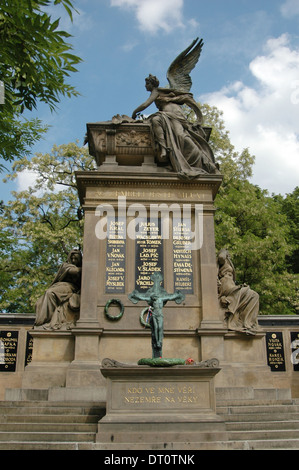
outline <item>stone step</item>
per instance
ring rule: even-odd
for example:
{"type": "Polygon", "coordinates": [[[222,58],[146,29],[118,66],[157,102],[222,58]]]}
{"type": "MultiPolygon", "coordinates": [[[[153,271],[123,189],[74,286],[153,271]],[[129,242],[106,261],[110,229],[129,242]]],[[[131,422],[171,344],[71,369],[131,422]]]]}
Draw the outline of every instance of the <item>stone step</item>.
{"type": "Polygon", "coordinates": [[[255,440],[247,441],[249,440],[239,441],[234,443],[234,450],[260,450],[264,451],[283,450],[299,450],[299,439],[280,439],[276,440],[272,439],[265,440],[261,439],[259,440],[255,440]]]}
{"type": "Polygon", "coordinates": [[[267,405],[265,406],[280,405],[288,405],[292,406],[297,405],[299,404],[293,400],[264,400],[260,399],[252,400],[247,400],[242,399],[238,400],[217,400],[216,403],[216,407],[218,408],[222,408],[234,406],[260,406],[267,405]]]}
{"type": "Polygon", "coordinates": [[[9,441],[18,442],[22,442],[26,441],[35,442],[94,442],[95,438],[95,432],[28,432],[10,432],[0,431],[0,441],[11,442],[9,441]]]}
{"type": "Polygon", "coordinates": [[[33,415],[29,414],[28,415],[22,414],[11,414],[1,415],[0,413],[0,426],[2,422],[3,423],[66,423],[97,423],[101,417],[105,415],[83,415],[71,414],[37,414],[33,415]]]}
{"type": "Polygon", "coordinates": [[[37,415],[42,414],[61,415],[65,415],[69,414],[71,415],[84,414],[101,416],[105,413],[105,409],[99,407],[87,408],[79,407],[75,407],[71,405],[64,404],[64,406],[58,406],[54,405],[50,406],[38,405],[27,407],[27,404],[23,404],[23,406],[0,406],[1,415],[6,415],[10,414],[17,415],[15,414],[26,415],[37,415]]]}
{"type": "Polygon", "coordinates": [[[226,431],[220,432],[205,432],[201,429],[190,431],[185,442],[180,442],[180,436],[175,431],[166,436],[164,442],[152,442],[151,437],[146,444],[138,442],[138,436],[128,435],[124,432],[119,440],[115,434],[113,442],[96,442],[97,424],[98,420],[105,415],[105,403],[98,403],[74,402],[20,401],[0,402],[0,450],[160,450],[276,450],[299,449],[299,400],[267,400],[263,399],[258,400],[246,399],[230,401],[226,400],[217,403],[217,413],[220,414],[226,424],[226,431]],[[224,434],[228,436],[228,441],[224,440],[224,434]]]}
{"type": "Polygon", "coordinates": [[[41,449],[54,448],[58,450],[63,448],[68,449],[76,449],[79,442],[87,442],[91,443],[95,441],[98,420],[105,414],[105,403],[99,404],[84,402],[73,402],[69,403],[63,402],[31,401],[5,401],[0,403],[0,449],[41,449]]]}
{"type": "MultiPolygon", "coordinates": [[[[170,443],[138,444],[134,443],[120,444],[103,444],[84,442],[83,443],[79,442],[43,442],[0,442],[0,450],[58,450],[101,451],[105,450],[120,451],[124,451],[131,450],[129,451],[150,450],[150,451],[181,450],[234,450],[234,443],[221,441],[217,442],[210,442],[190,443],[186,442],[170,443]]],[[[242,446],[238,443],[238,448],[242,446]]]]}
{"type": "Polygon", "coordinates": [[[197,442],[185,442],[145,444],[131,443],[106,444],[104,443],[86,443],[78,444],[78,450],[120,450],[118,451],[127,450],[135,451],[133,450],[182,450],[180,451],[189,450],[299,450],[299,439],[285,439],[283,440],[279,439],[277,440],[254,440],[250,441],[246,440],[232,441],[197,442]]]}
{"type": "Polygon", "coordinates": [[[220,401],[229,401],[233,400],[233,402],[241,400],[268,400],[266,401],[275,400],[280,400],[284,399],[293,400],[290,388],[282,389],[279,388],[254,389],[251,387],[221,387],[215,389],[217,402],[220,401]]]}
{"type": "Polygon", "coordinates": [[[31,400],[23,401],[13,401],[15,400],[10,401],[4,400],[6,401],[0,401],[0,408],[12,407],[21,408],[25,408],[23,407],[30,408],[40,407],[49,408],[57,408],[59,409],[67,407],[75,410],[78,409],[87,410],[91,409],[91,410],[95,409],[96,410],[106,408],[106,402],[90,402],[86,401],[82,402],[78,401],[67,401],[69,402],[64,401],[58,402],[60,401],[39,401],[35,400],[29,401],[31,400]]]}
{"type": "Polygon", "coordinates": [[[57,451],[70,450],[74,451],[75,450],[79,450],[79,443],[75,442],[36,442],[14,441],[0,441],[0,451],[3,450],[9,451],[12,450],[24,451],[31,450],[50,450],[57,451]]]}
{"type": "Polygon", "coordinates": [[[283,413],[289,413],[291,414],[295,413],[299,413],[299,405],[292,404],[288,404],[284,405],[279,404],[257,405],[247,404],[242,406],[236,405],[232,405],[223,407],[219,407],[216,409],[217,413],[221,415],[234,414],[249,414],[272,413],[276,414],[283,413]]]}
{"type": "Polygon", "coordinates": [[[226,429],[229,431],[251,431],[260,430],[258,431],[265,430],[299,430],[299,420],[289,421],[291,420],[285,421],[276,421],[270,420],[266,422],[262,421],[257,421],[253,422],[249,421],[227,422],[226,425],[226,429]]]}
{"type": "Polygon", "coordinates": [[[252,413],[242,414],[225,414],[221,415],[224,420],[228,423],[235,422],[263,422],[265,423],[269,421],[274,421],[278,422],[285,421],[299,421],[299,413],[273,413],[269,412],[267,413],[262,413],[256,414],[252,413]]]}
{"type": "Polygon", "coordinates": [[[292,429],[278,429],[268,430],[262,429],[264,430],[245,430],[229,431],[229,440],[232,441],[247,440],[248,442],[252,441],[261,440],[270,440],[299,439],[299,429],[296,430],[292,429]]]}
{"type": "MultiPolygon", "coordinates": [[[[200,423],[198,423],[198,430],[181,432],[177,431],[169,432],[171,431],[163,432],[163,444],[168,443],[187,442],[194,445],[203,442],[211,442],[224,441],[227,434],[225,430],[221,431],[216,431],[200,430],[200,423]]],[[[113,440],[111,440],[111,434],[108,432],[103,432],[99,440],[101,445],[108,445],[115,442],[116,446],[123,443],[134,445],[137,444],[146,446],[148,442],[152,445],[161,444],[161,436],[152,432],[132,432],[118,431],[113,433],[113,440]]]]}
{"type": "Polygon", "coordinates": [[[246,440],[232,441],[228,442],[224,441],[191,443],[189,442],[165,443],[157,443],[153,444],[149,443],[146,445],[133,443],[111,444],[106,444],[90,442],[28,442],[0,441],[0,450],[52,450],[93,451],[91,450],[99,451],[104,450],[125,451],[152,450],[156,451],[179,450],[183,451],[194,450],[283,450],[299,450],[299,439],[280,439],[278,440],[254,440],[250,441],[246,440]]]}
{"type": "Polygon", "coordinates": [[[41,433],[46,433],[46,434],[51,432],[66,433],[70,432],[71,433],[86,433],[84,432],[93,433],[97,433],[97,423],[93,424],[87,423],[36,423],[27,421],[23,423],[0,423],[0,432],[17,432],[24,433],[28,432],[41,433]]]}

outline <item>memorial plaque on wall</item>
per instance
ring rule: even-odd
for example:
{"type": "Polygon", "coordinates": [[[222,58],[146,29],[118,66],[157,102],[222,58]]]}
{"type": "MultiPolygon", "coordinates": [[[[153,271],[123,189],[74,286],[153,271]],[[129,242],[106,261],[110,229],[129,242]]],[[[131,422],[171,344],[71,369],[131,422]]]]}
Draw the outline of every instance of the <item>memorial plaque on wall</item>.
{"type": "Polygon", "coordinates": [[[27,332],[26,342],[25,359],[25,366],[27,366],[32,360],[33,342],[33,337],[29,334],[31,333],[27,332]]]}
{"type": "Polygon", "coordinates": [[[126,246],[126,223],[123,218],[109,219],[108,217],[107,226],[107,240],[106,263],[106,293],[125,293],[125,268],[126,246]]]}
{"type": "Polygon", "coordinates": [[[284,348],[283,341],[283,337],[282,332],[267,332],[266,335],[267,359],[268,364],[272,371],[286,371],[285,364],[284,348]]]}
{"type": "Polygon", "coordinates": [[[174,282],[174,291],[178,290],[185,294],[193,294],[193,268],[192,261],[191,238],[191,221],[189,225],[187,220],[183,222],[179,219],[174,219],[173,224],[173,260],[174,282]]]}
{"type": "Polygon", "coordinates": [[[139,291],[147,291],[153,284],[151,277],[154,272],[161,272],[163,276],[163,242],[161,232],[161,219],[155,219],[153,220],[145,219],[139,223],[139,229],[137,234],[136,232],[136,239],[135,243],[136,249],[135,280],[135,288],[139,291]]]}
{"type": "Polygon", "coordinates": [[[291,361],[293,365],[293,370],[295,371],[299,371],[299,332],[292,332],[290,333],[291,337],[291,361]]]}
{"type": "Polygon", "coordinates": [[[16,369],[17,354],[18,344],[18,335],[19,335],[18,331],[0,331],[0,372],[14,372],[16,369]]]}

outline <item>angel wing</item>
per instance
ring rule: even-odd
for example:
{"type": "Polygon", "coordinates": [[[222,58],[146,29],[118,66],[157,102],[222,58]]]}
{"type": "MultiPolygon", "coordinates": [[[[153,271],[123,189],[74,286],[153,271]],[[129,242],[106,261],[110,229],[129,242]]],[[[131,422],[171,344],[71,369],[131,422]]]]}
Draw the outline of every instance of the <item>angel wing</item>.
{"type": "Polygon", "coordinates": [[[167,78],[171,88],[176,89],[180,91],[189,92],[191,88],[192,84],[190,73],[198,62],[202,49],[204,44],[202,39],[197,38],[192,42],[190,46],[186,49],[173,61],[168,70],[167,74],[167,78]]]}

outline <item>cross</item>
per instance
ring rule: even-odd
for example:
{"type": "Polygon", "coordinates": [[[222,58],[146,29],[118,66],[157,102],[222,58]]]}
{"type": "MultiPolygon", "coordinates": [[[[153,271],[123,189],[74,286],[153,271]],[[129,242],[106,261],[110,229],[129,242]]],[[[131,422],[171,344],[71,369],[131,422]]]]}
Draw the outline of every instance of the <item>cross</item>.
{"type": "Polygon", "coordinates": [[[175,301],[178,305],[185,299],[185,295],[179,291],[177,291],[172,294],[168,294],[166,290],[161,285],[163,278],[160,272],[156,272],[150,277],[153,282],[153,286],[144,293],[140,293],[137,289],[127,296],[135,305],[140,301],[146,301],[149,306],[149,312],[150,318],[149,323],[151,328],[152,342],[152,358],[162,357],[162,345],[164,333],[163,331],[164,323],[163,308],[168,301],[175,301]]]}

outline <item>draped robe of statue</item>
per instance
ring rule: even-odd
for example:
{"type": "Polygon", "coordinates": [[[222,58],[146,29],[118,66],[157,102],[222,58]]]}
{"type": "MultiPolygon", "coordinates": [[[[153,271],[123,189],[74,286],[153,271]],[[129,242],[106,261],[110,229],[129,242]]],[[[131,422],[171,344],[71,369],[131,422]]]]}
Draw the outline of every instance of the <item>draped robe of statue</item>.
{"type": "Polygon", "coordinates": [[[255,334],[259,328],[257,318],[259,311],[259,295],[248,286],[246,285],[236,285],[235,280],[235,269],[225,249],[218,254],[218,264],[219,268],[218,275],[218,292],[221,306],[226,310],[226,318],[227,328],[230,330],[240,331],[249,334],[255,334]]]}
{"type": "Polygon", "coordinates": [[[35,327],[43,326],[44,329],[57,329],[68,322],[67,313],[66,308],[70,308],[73,312],[79,311],[80,301],[81,273],[81,253],[80,257],[79,267],[71,261],[73,253],[78,253],[76,249],[69,253],[67,262],[63,263],[60,267],[52,284],[38,300],[36,304],[36,314],[35,327]]]}
{"type": "Polygon", "coordinates": [[[166,148],[168,152],[168,157],[173,169],[179,176],[187,179],[191,179],[201,175],[215,173],[217,170],[213,153],[206,139],[205,133],[198,120],[197,123],[193,124],[187,120],[180,105],[184,104],[189,105],[196,113],[198,118],[200,111],[191,93],[186,93],[171,89],[158,88],[158,94],[155,103],[159,111],[148,118],[152,125],[153,135],[154,141],[162,148],[166,148]]]}
{"type": "Polygon", "coordinates": [[[203,41],[197,38],[173,61],[166,73],[170,88],[160,88],[158,78],[151,74],[145,79],[147,91],[151,93],[150,97],[133,111],[132,118],[136,119],[137,115],[154,103],[159,110],[144,120],[151,123],[153,138],[157,148],[157,161],[169,164],[174,172],[183,179],[191,179],[202,175],[213,174],[220,172],[202,125],[203,117],[199,106],[194,99],[190,91],[192,84],[190,74],[198,61],[203,47],[203,41]],[[184,105],[192,109],[195,113],[196,119],[195,123],[189,121],[184,114],[182,107],[184,105]]]}

